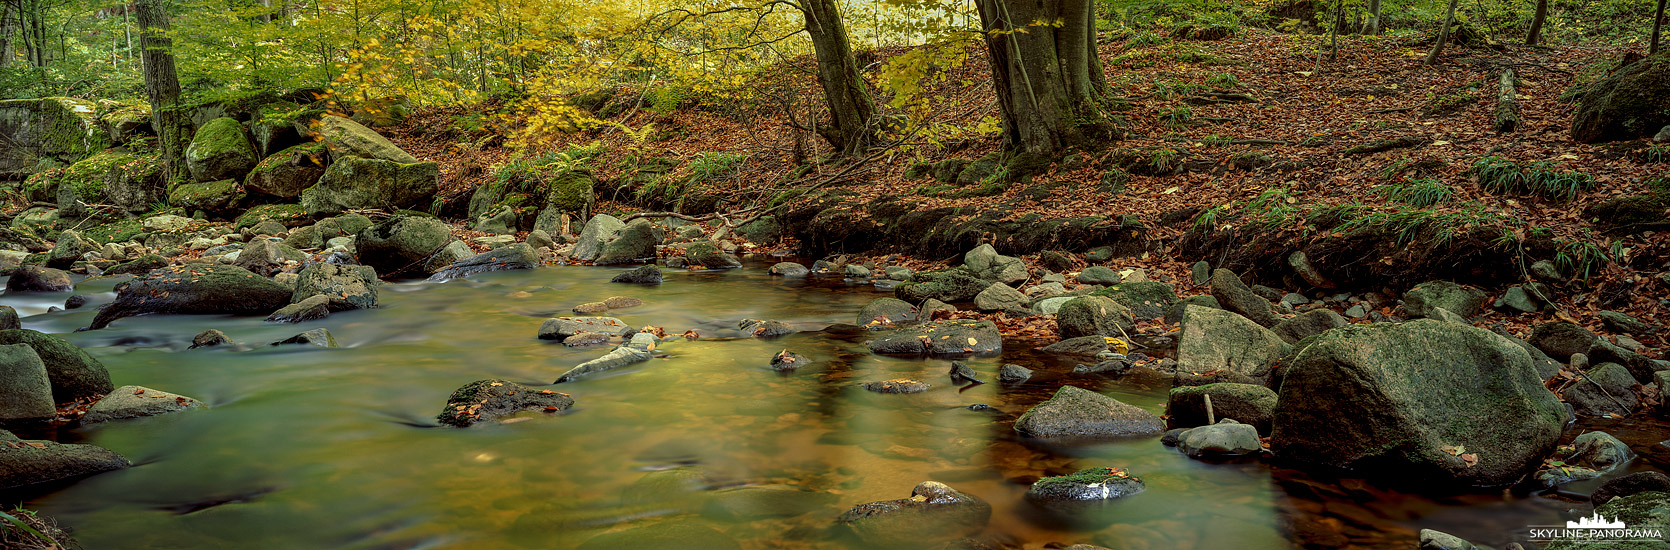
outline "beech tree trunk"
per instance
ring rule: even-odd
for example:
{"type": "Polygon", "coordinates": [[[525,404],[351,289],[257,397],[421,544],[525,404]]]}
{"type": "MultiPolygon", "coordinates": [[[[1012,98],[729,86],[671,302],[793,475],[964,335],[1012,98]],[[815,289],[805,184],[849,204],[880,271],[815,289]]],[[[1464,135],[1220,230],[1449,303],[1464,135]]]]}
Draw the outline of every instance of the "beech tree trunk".
{"type": "Polygon", "coordinates": [[[1660,32],[1666,6],[1666,0],[1658,0],[1657,7],[1655,13],[1652,33],[1650,45],[1649,55],[1656,53],[1659,47],[1660,39],[1660,32]]]}
{"type": "Polygon", "coordinates": [[[1441,54],[1449,38],[1450,30],[1454,23],[1458,0],[1450,0],[1448,4],[1447,14],[1442,27],[1433,48],[1425,59],[1422,65],[1434,65],[1441,54]]]}
{"type": "Polygon", "coordinates": [[[184,150],[190,138],[184,113],[179,104],[180,88],[176,72],[171,39],[168,35],[169,19],[161,0],[136,0],[134,4],[136,11],[136,21],[139,26],[143,76],[148,101],[151,107],[153,127],[159,139],[164,173],[168,183],[185,178],[186,170],[184,150]]]}
{"type": "Polygon", "coordinates": [[[1050,155],[1083,138],[1083,126],[1101,116],[1100,96],[1107,87],[1095,46],[1094,0],[978,0],[977,6],[985,33],[1003,125],[1005,148],[1011,151],[1050,155]],[[1057,22],[1061,25],[1033,25],[1034,22],[1057,22]]]}
{"type": "Polygon", "coordinates": [[[1548,0],[1537,0],[1533,18],[1530,24],[1526,40],[1526,45],[1537,45],[1540,41],[1540,33],[1545,22],[1548,9],[1548,0]]]}
{"type": "Polygon", "coordinates": [[[820,134],[843,156],[858,156],[872,144],[875,130],[872,124],[874,116],[874,103],[860,72],[835,0],[800,0],[800,6],[805,19],[806,29],[814,47],[819,78],[831,117],[831,127],[818,129],[820,134]]]}
{"type": "Polygon", "coordinates": [[[1380,34],[1381,30],[1380,24],[1382,5],[1382,0],[1369,0],[1367,8],[1367,18],[1363,27],[1360,31],[1361,34],[1376,35],[1380,34]]]}

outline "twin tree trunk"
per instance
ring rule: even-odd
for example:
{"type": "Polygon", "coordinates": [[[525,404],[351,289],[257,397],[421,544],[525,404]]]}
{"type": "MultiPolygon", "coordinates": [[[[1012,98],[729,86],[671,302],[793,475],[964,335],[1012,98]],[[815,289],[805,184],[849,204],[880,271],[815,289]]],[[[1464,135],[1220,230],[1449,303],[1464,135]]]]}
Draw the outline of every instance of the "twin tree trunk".
{"type": "Polygon", "coordinates": [[[1102,114],[1098,99],[1107,87],[1095,46],[1094,0],[976,0],[986,38],[1003,125],[1004,146],[1007,150],[1043,155],[1050,155],[1081,139],[1081,127],[1102,114]]]}
{"type": "Polygon", "coordinates": [[[831,117],[831,127],[819,129],[819,133],[843,156],[857,156],[872,145],[876,129],[872,126],[874,115],[873,101],[860,72],[835,0],[800,0],[800,7],[804,17],[806,29],[814,47],[819,78],[831,117]]]}
{"type": "Polygon", "coordinates": [[[140,29],[141,58],[147,98],[152,110],[152,121],[161,149],[166,184],[185,177],[186,167],[184,156],[185,145],[190,138],[184,114],[179,105],[180,87],[176,73],[171,39],[168,35],[169,20],[162,0],[135,0],[136,21],[140,29]]]}

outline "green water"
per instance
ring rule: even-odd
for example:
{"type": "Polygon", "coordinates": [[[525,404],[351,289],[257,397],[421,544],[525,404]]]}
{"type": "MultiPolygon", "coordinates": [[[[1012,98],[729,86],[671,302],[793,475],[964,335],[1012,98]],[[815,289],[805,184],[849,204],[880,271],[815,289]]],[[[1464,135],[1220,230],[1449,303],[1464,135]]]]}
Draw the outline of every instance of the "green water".
{"type": "MultiPolygon", "coordinates": [[[[104,361],[117,385],[134,384],[201,398],[209,409],[72,430],[58,437],[105,446],[133,459],[136,467],[89,478],[24,501],[68,526],[89,549],[574,548],[600,532],[694,522],[723,532],[745,548],[862,548],[832,527],[834,518],[853,504],[907,496],[917,482],[936,479],[986,500],[995,510],[987,534],[1024,547],[1093,542],[1119,548],[1412,548],[1416,529],[1429,526],[1498,545],[1524,525],[1553,523],[1570,504],[1541,497],[1478,495],[1434,500],[1380,489],[1362,483],[1321,481],[1255,461],[1219,464],[1191,460],[1151,439],[1066,447],[1047,447],[1012,436],[1012,419],[1068,382],[1162,413],[1167,381],[1070,376],[1073,364],[1038,355],[1028,342],[1006,342],[1006,355],[970,361],[989,384],[959,390],[946,376],[950,361],[876,357],[868,353],[862,331],[821,329],[853,320],[860,305],[883,294],[868,286],[768,277],[761,264],[730,272],[668,272],[666,284],[650,287],[607,283],[619,270],[576,266],[497,274],[443,284],[403,283],[383,287],[380,309],[340,313],[302,326],[264,324],[258,317],[158,316],[125,319],[104,330],[64,335],[104,361]],[[452,389],[484,377],[542,385],[607,348],[571,349],[535,338],[542,319],[612,295],[640,297],[646,305],[613,313],[634,326],[657,325],[675,335],[691,328],[708,337],[664,344],[665,356],[621,371],[551,388],[573,395],[578,404],[565,415],[530,414],[514,422],[461,429],[429,427],[452,389]],[[1091,513],[1066,518],[1036,509],[1021,498],[1032,480],[1094,466],[1125,467],[1148,483],[1146,492],[1091,513]],[[728,338],[740,318],[779,319],[808,332],[774,340],[728,338]],[[935,384],[923,395],[878,395],[855,387],[862,382],[912,376],[935,384]],[[318,325],[330,329],[343,349],[263,346],[318,325]],[[216,327],[254,351],[184,350],[195,333],[216,327]],[[1040,369],[1032,383],[1014,388],[996,384],[996,368],[1006,361],[1040,369]],[[783,376],[767,368],[772,354],[790,348],[819,363],[783,376]],[[764,493],[772,497],[741,516],[722,503],[748,503],[764,493]],[[672,477],[700,479],[695,484],[657,483],[672,477]]],[[[63,334],[89,323],[93,308],[40,314],[58,296],[5,299],[26,314],[25,327],[63,334]]],[[[77,290],[108,302],[113,281],[92,281],[77,290]]]]}

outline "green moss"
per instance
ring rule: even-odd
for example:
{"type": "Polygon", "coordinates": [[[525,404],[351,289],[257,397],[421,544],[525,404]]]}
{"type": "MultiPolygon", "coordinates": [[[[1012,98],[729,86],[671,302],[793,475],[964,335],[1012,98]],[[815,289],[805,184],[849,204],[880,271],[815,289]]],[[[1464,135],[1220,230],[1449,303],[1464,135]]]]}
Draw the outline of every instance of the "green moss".
{"type": "Polygon", "coordinates": [[[222,117],[211,120],[198,129],[186,151],[187,160],[199,162],[227,151],[247,152],[249,156],[254,156],[254,147],[245,134],[243,126],[237,120],[227,117],[222,117]]]}
{"type": "Polygon", "coordinates": [[[301,219],[306,217],[306,210],[299,204],[273,204],[258,206],[250,209],[236,219],[235,228],[240,229],[251,227],[265,220],[273,220],[283,223],[301,219]]]}
{"type": "Polygon", "coordinates": [[[579,171],[570,170],[557,175],[550,179],[546,200],[547,207],[555,208],[562,211],[571,212],[588,212],[595,198],[593,189],[595,181],[590,174],[579,171]]]}
{"type": "Polygon", "coordinates": [[[101,244],[115,242],[125,242],[137,238],[143,231],[141,219],[133,218],[91,227],[82,231],[82,236],[90,241],[101,244]]]}
{"type": "Polygon", "coordinates": [[[1069,475],[1046,477],[1038,480],[1036,484],[1054,484],[1059,483],[1082,484],[1088,485],[1104,483],[1110,481],[1126,479],[1136,479],[1123,470],[1102,467],[1100,468],[1086,468],[1069,475]]]}
{"type": "Polygon", "coordinates": [[[299,157],[309,157],[322,164],[327,148],[323,142],[312,142],[304,144],[292,146],[267,157],[257,164],[250,172],[248,176],[252,177],[258,174],[268,172],[279,166],[290,162],[299,157]]]}

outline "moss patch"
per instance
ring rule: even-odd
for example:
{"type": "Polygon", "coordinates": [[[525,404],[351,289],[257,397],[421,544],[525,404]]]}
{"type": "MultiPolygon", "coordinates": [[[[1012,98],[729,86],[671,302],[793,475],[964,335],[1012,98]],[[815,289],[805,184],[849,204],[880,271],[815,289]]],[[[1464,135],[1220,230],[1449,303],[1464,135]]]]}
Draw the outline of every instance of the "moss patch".
{"type": "Polygon", "coordinates": [[[273,204],[258,206],[250,209],[236,218],[235,228],[240,229],[253,226],[267,220],[273,220],[287,225],[291,222],[306,218],[306,210],[300,204],[273,204]]]}

